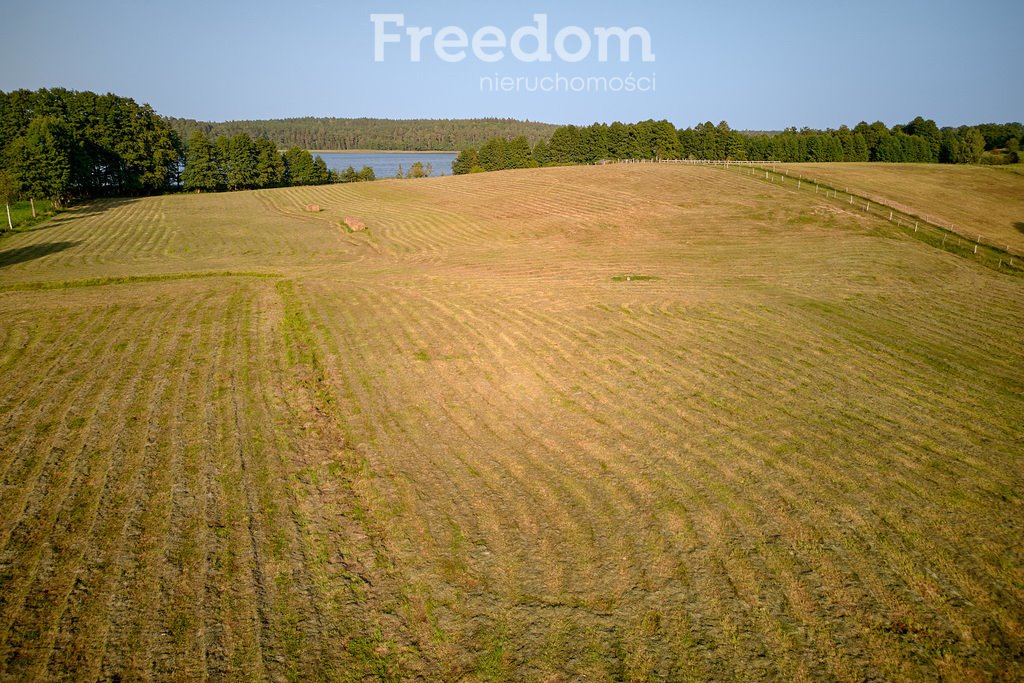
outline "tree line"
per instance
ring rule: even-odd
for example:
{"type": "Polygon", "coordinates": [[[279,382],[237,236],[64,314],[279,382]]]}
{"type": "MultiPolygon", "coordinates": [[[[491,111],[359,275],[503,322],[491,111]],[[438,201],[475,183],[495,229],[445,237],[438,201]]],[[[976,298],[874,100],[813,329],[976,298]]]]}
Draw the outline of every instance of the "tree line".
{"type": "Polygon", "coordinates": [[[186,147],[184,166],[181,176],[182,186],[186,191],[211,192],[303,185],[318,185],[339,182],[353,182],[374,179],[373,170],[367,166],[359,173],[350,167],[341,173],[329,169],[321,157],[312,155],[309,151],[294,147],[281,154],[274,143],[266,138],[253,138],[243,132],[230,137],[222,136],[211,141],[203,132],[196,131],[191,136],[186,147]]]}
{"type": "Polygon", "coordinates": [[[109,196],[135,196],[180,190],[213,191],[374,180],[373,170],[367,166],[358,172],[350,168],[338,174],[328,168],[323,160],[296,146],[281,154],[276,143],[265,137],[253,137],[243,132],[211,139],[201,131],[193,131],[186,145],[168,120],[158,114],[149,106],[121,96],[56,89],[0,91],[0,200],[9,205],[20,199],[49,199],[57,209],[73,201],[109,196]]]}
{"type": "Polygon", "coordinates": [[[61,89],[41,89],[36,91],[20,90],[0,94],[0,167],[5,177],[1,185],[15,196],[51,198],[58,208],[76,198],[149,194],[166,191],[177,182],[182,149],[179,138],[167,122],[147,105],[140,105],[130,98],[61,89]]]}
{"type": "Polygon", "coordinates": [[[551,124],[496,118],[472,119],[430,119],[402,120],[359,118],[302,118],[217,122],[207,122],[171,117],[166,120],[184,141],[198,130],[211,138],[222,136],[231,137],[244,132],[254,138],[267,138],[283,149],[295,146],[310,150],[385,150],[456,151],[469,147],[479,147],[493,137],[513,138],[524,135],[532,145],[539,140],[550,136],[557,126],[551,124]]]}
{"type": "MultiPolygon", "coordinates": [[[[923,116],[891,128],[880,122],[826,130],[790,128],[776,133],[733,131],[725,121],[678,129],[668,120],[561,127],[507,119],[397,121],[382,119],[293,119],[215,124],[160,117],[151,107],[126,97],[56,89],[0,91],[0,198],[9,204],[19,198],[48,198],[58,208],[74,200],[108,196],[130,196],[180,190],[215,191],[374,180],[373,169],[333,171],[308,148],[462,149],[451,168],[455,174],[538,166],[596,163],[603,160],[646,159],[721,159],[788,162],[847,161],[970,163],[1012,163],[1018,161],[1024,125],[1013,123],[941,128],[923,116]],[[278,152],[287,140],[293,141],[285,153],[278,152]],[[178,131],[188,131],[187,145],[178,131]]],[[[410,169],[407,178],[431,174],[431,170],[421,166],[410,169]]]]}
{"type": "Polygon", "coordinates": [[[632,124],[614,123],[558,127],[547,140],[541,139],[531,147],[525,138],[494,138],[479,146],[464,149],[453,163],[454,174],[550,165],[587,164],[603,161],[630,160],[695,159],[800,162],[830,162],[853,161],[948,163],[1015,163],[1019,161],[1019,146],[1024,130],[1021,123],[989,124],[941,129],[931,120],[918,117],[909,123],[888,127],[881,122],[824,130],[790,128],[779,132],[744,132],[731,129],[726,121],[715,124],[709,122],[678,130],[671,122],[650,120],[632,124]]]}

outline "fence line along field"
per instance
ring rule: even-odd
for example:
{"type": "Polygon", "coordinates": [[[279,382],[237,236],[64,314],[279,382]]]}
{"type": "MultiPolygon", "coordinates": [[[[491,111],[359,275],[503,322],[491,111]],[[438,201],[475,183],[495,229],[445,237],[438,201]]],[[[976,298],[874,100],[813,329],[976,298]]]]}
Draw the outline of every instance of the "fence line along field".
{"type": "Polygon", "coordinates": [[[565,168],[102,203],[68,213],[0,244],[0,674],[2,680],[350,680],[501,681],[648,680],[1017,680],[1024,676],[1024,504],[1024,281],[914,240],[883,219],[717,168],[650,164],[565,168]],[[368,228],[351,233],[347,216],[368,228]]]}
{"type": "Polygon", "coordinates": [[[1024,253],[1024,187],[1020,173],[998,167],[974,166],[952,166],[932,164],[825,163],[781,164],[779,169],[819,180],[908,212],[956,232],[971,240],[981,237],[983,242],[1006,248],[1018,254],[1024,253]]]}

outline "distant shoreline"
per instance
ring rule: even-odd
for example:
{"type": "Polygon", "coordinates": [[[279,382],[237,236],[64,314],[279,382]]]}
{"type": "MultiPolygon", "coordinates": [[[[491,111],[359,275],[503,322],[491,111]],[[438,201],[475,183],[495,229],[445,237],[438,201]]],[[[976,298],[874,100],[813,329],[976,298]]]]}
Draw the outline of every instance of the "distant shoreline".
{"type": "Polygon", "coordinates": [[[314,154],[326,153],[339,154],[434,154],[459,154],[459,151],[439,151],[435,150],[429,151],[405,150],[381,150],[359,149],[336,150],[328,149],[312,149],[307,151],[314,154]]]}

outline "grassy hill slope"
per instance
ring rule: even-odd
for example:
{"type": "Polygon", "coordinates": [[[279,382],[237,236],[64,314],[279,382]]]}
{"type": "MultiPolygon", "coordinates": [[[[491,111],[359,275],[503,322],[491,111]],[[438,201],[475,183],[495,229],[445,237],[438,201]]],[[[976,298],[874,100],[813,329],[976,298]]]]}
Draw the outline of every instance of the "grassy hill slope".
{"type": "Polygon", "coordinates": [[[1023,462],[1024,281],[914,240],[883,219],[721,168],[625,165],[531,170],[455,177],[97,203],[0,244],[0,679],[136,678],[521,680],[1009,680],[1024,676],[1023,462]],[[364,233],[345,230],[346,216],[366,224],[364,233]]]}
{"type": "Polygon", "coordinates": [[[849,187],[851,192],[871,197],[952,229],[972,240],[980,235],[984,242],[1002,247],[1008,246],[1017,254],[1024,253],[1024,175],[1001,167],[939,165],[935,164],[785,164],[785,168],[842,188],[849,187]]]}

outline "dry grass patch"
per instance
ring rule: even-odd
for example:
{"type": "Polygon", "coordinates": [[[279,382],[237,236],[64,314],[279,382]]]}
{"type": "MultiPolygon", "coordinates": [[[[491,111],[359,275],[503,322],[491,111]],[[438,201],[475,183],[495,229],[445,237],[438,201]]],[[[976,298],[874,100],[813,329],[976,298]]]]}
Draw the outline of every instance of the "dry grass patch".
{"type": "Polygon", "coordinates": [[[833,163],[829,164],[784,164],[781,168],[826,182],[841,189],[847,187],[853,192],[919,216],[947,228],[951,227],[972,241],[980,235],[984,241],[1000,247],[1007,246],[1018,255],[1024,253],[1024,176],[994,167],[926,164],[833,163]]]}
{"type": "Polygon", "coordinates": [[[0,679],[184,678],[304,680],[1013,680],[1024,676],[1023,500],[1024,282],[903,236],[886,221],[717,168],[621,165],[143,200],[76,217],[2,243],[0,253],[33,244],[47,231],[76,246],[0,267],[0,556],[0,679]],[[101,276],[119,285],[26,290],[20,283],[90,282],[101,276]],[[356,237],[337,230],[337,215],[357,215],[374,229],[356,237]],[[275,273],[281,277],[163,277],[202,272],[275,273]],[[194,239],[195,264],[181,268],[184,236],[194,239]],[[159,214],[179,232],[159,237],[159,214]],[[317,217],[300,210],[310,202],[325,208],[317,217]],[[128,220],[129,207],[157,221],[128,220]]]}

